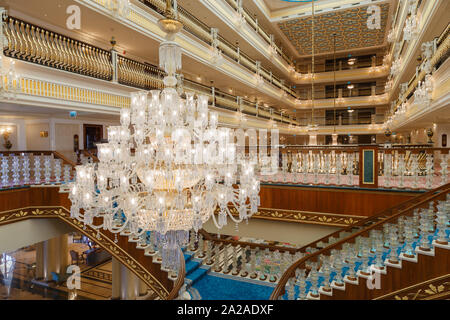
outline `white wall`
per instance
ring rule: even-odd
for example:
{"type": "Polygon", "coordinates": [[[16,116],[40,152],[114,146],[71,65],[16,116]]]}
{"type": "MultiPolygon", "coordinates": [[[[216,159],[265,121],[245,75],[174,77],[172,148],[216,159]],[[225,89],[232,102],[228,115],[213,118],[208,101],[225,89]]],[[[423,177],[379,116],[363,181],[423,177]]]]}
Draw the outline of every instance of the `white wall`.
{"type": "Polygon", "coordinates": [[[443,147],[442,142],[442,134],[446,134],[447,136],[447,148],[450,147],[450,124],[436,124],[436,128],[434,130],[434,134],[432,138],[435,147],[443,147]]]}
{"type": "Polygon", "coordinates": [[[55,123],[55,150],[60,151],[73,151],[73,138],[76,134],[80,136],[80,124],[68,124],[70,123],[65,124],[55,123]]]}
{"type": "Polygon", "coordinates": [[[43,150],[50,150],[50,129],[48,123],[29,123],[25,125],[26,134],[26,138],[27,150],[34,150],[38,151],[43,150]],[[46,131],[49,133],[48,137],[41,137],[40,134],[41,131],[46,131]]]}
{"type": "Polygon", "coordinates": [[[74,231],[69,225],[57,219],[30,219],[21,221],[2,226],[0,226],[0,253],[7,252],[11,252],[21,248],[59,236],[74,231]]]}

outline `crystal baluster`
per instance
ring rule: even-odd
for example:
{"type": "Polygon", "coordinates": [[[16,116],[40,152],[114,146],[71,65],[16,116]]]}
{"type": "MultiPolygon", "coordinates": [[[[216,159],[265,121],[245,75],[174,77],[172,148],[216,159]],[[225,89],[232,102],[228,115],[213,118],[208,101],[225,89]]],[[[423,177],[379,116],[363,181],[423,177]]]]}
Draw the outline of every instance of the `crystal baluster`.
{"type": "Polygon", "coordinates": [[[15,185],[19,185],[20,181],[20,171],[19,167],[20,167],[19,157],[13,155],[12,157],[11,155],[12,173],[12,177],[13,179],[12,184],[15,185]]]}

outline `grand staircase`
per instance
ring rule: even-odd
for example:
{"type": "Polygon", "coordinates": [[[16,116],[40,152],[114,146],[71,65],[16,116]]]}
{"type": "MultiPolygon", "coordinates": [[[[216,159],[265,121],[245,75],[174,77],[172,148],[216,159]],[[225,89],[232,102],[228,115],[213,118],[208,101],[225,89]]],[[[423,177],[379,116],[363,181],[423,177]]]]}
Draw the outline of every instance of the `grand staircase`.
{"type": "MultiPolygon", "coordinates": [[[[450,206],[450,183],[433,190],[368,219],[358,226],[345,229],[319,240],[308,246],[306,255],[292,264],[284,273],[270,298],[287,300],[302,299],[320,300],[339,299],[377,299],[400,298],[395,292],[404,292],[409,288],[419,288],[426,284],[435,289],[432,281],[441,281],[450,274],[449,218],[450,206]]],[[[440,284],[439,298],[450,296],[450,291],[440,284]]],[[[437,290],[425,289],[433,293],[437,290]]]]}

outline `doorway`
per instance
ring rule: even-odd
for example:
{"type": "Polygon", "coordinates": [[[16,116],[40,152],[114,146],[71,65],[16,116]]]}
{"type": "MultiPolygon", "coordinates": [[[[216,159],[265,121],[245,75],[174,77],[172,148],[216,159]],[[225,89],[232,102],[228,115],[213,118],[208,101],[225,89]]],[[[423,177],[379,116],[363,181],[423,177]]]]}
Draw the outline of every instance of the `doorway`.
{"type": "Polygon", "coordinates": [[[85,124],[83,125],[84,129],[84,149],[87,150],[96,150],[97,148],[95,144],[103,139],[103,126],[101,125],[85,124]]]}

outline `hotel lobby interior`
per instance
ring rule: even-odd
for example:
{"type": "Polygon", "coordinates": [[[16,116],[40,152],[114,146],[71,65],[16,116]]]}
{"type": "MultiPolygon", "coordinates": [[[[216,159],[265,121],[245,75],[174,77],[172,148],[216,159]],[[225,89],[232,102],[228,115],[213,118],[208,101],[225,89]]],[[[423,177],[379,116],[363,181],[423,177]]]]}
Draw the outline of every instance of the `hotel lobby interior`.
{"type": "Polygon", "coordinates": [[[189,300],[251,300],[278,303],[287,300],[448,300],[450,296],[450,182],[449,176],[450,94],[450,0],[0,0],[0,78],[0,300],[114,300],[189,300]]]}

